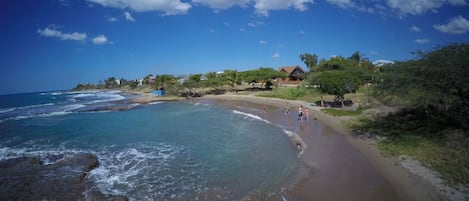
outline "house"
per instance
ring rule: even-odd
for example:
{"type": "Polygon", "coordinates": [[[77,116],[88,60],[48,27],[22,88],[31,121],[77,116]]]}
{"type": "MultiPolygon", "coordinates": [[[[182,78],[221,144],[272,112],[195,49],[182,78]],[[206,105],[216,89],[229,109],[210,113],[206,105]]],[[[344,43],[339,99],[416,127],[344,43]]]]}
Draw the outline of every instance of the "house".
{"type": "Polygon", "coordinates": [[[138,83],[137,86],[143,86],[143,83],[144,79],[143,78],[141,79],[136,79],[135,81],[138,83]]]}
{"type": "Polygon", "coordinates": [[[297,66],[285,66],[279,68],[279,72],[284,72],[288,75],[287,76],[286,78],[280,78],[276,81],[280,84],[298,84],[303,80],[303,76],[305,73],[305,72],[301,67],[297,66]]]}

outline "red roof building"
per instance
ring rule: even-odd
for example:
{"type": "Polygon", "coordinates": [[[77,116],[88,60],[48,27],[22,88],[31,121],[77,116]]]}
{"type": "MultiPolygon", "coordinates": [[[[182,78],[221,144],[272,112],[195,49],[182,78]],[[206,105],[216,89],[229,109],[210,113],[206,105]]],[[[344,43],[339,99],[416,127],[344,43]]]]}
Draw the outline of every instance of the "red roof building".
{"type": "Polygon", "coordinates": [[[285,66],[279,68],[279,72],[283,72],[287,73],[287,77],[282,79],[283,78],[280,78],[277,80],[279,84],[298,84],[303,80],[303,76],[305,73],[305,72],[301,67],[297,66],[285,66]]]}

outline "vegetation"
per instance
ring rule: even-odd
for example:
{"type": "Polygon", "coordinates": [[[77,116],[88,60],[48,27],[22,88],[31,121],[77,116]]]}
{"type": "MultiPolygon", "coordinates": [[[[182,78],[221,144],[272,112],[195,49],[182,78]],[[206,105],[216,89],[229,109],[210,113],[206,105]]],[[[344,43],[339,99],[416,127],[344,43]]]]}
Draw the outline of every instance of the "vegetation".
{"type": "Polygon", "coordinates": [[[428,52],[417,52],[417,59],[399,62],[380,67],[375,66],[357,51],[347,58],[340,56],[319,60],[316,54],[301,53],[300,58],[310,70],[302,84],[296,87],[276,87],[271,90],[276,78],[284,78],[286,75],[271,68],[261,68],[246,71],[228,70],[186,76],[183,83],[176,81],[185,78],[169,75],[148,75],[143,78],[143,86],[139,86],[139,82],[120,79],[120,86],[113,76],[96,85],[90,84],[78,84],[76,90],[99,88],[103,89],[124,88],[139,90],[163,89],[170,90],[172,95],[192,95],[200,93],[222,93],[228,90],[237,92],[243,88],[248,88],[250,83],[258,83],[263,91],[259,96],[311,102],[315,102],[321,99],[342,101],[347,98],[354,100],[359,109],[322,109],[323,112],[336,116],[356,116],[347,125],[355,135],[372,134],[385,137],[384,141],[379,142],[379,146],[387,155],[409,155],[421,161],[424,165],[438,171],[448,182],[469,185],[469,95],[469,44],[450,44],[428,52]],[[375,116],[372,112],[365,112],[368,107],[381,104],[397,109],[391,113],[378,112],[375,116]]]}
{"type": "Polygon", "coordinates": [[[321,109],[321,111],[327,114],[329,114],[333,116],[357,116],[362,114],[363,113],[363,109],[360,108],[356,110],[347,110],[339,109],[327,108],[323,108],[325,109],[321,109]]]}
{"type": "Polygon", "coordinates": [[[314,68],[318,63],[318,56],[315,54],[311,54],[313,55],[306,53],[300,55],[300,59],[304,62],[307,67],[309,68],[310,72],[313,72],[314,68]]]}
{"type": "MultiPolygon", "coordinates": [[[[308,102],[314,102],[315,100],[319,100],[321,96],[328,96],[317,89],[313,89],[299,86],[300,87],[284,87],[273,89],[275,90],[265,92],[258,94],[258,96],[265,97],[277,98],[291,100],[302,100],[308,102]]],[[[332,97],[327,97],[330,98],[332,97]]]]}
{"type": "Polygon", "coordinates": [[[330,94],[336,96],[336,100],[341,101],[343,107],[344,95],[347,93],[353,93],[360,87],[360,82],[359,78],[349,73],[342,71],[332,70],[334,71],[328,71],[317,74],[311,76],[311,82],[319,86],[319,90],[325,93],[330,94]]]}
{"type": "Polygon", "coordinates": [[[447,46],[437,48],[430,52],[419,52],[418,59],[396,63],[382,68],[377,80],[375,80],[372,95],[385,104],[402,108],[396,112],[380,116],[363,118],[356,122],[349,124],[352,131],[358,134],[363,133],[370,133],[385,136],[386,140],[380,143],[380,147],[388,154],[395,155],[405,154],[415,157],[425,165],[437,171],[451,183],[461,183],[469,186],[469,133],[468,129],[469,117],[469,79],[469,44],[451,44],[447,46]]]}
{"type": "MultiPolygon", "coordinates": [[[[264,84],[269,82],[271,83],[273,79],[280,78],[285,78],[287,75],[284,73],[275,70],[271,68],[260,68],[256,70],[250,70],[242,72],[241,75],[243,78],[243,80],[249,83],[261,83],[261,88],[263,88],[264,84]]],[[[270,86],[266,85],[266,89],[270,89],[270,86]]]]}

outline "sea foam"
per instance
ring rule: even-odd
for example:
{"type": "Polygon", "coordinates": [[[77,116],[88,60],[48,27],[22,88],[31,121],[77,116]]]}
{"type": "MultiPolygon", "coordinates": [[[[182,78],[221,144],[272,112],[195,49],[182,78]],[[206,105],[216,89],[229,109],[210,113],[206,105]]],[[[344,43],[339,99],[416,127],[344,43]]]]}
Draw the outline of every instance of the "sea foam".
{"type": "Polygon", "coordinates": [[[233,110],[233,113],[243,115],[246,117],[257,120],[262,121],[266,123],[270,124],[271,122],[267,120],[262,118],[262,117],[252,114],[243,112],[237,110],[233,110]]]}

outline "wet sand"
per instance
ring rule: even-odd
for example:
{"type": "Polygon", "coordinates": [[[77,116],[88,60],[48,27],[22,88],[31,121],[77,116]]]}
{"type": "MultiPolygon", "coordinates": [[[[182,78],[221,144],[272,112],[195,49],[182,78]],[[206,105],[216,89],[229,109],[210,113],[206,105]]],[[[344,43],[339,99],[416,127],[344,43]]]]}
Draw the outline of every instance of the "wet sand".
{"type": "Polygon", "coordinates": [[[201,100],[237,109],[244,109],[248,112],[262,117],[295,133],[301,137],[303,151],[299,158],[299,167],[286,185],[285,196],[288,200],[386,200],[444,200],[427,181],[420,177],[411,173],[402,167],[395,158],[385,158],[380,154],[375,145],[363,140],[353,138],[347,135],[338,118],[327,115],[319,111],[318,107],[310,107],[310,119],[305,122],[297,123],[297,109],[300,104],[304,106],[309,105],[301,101],[290,101],[290,111],[288,115],[283,112],[286,104],[285,100],[239,95],[222,95],[218,96],[206,96],[201,100]],[[267,112],[262,111],[264,104],[268,106],[267,112]]]}

